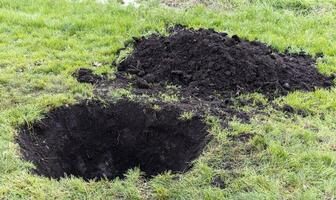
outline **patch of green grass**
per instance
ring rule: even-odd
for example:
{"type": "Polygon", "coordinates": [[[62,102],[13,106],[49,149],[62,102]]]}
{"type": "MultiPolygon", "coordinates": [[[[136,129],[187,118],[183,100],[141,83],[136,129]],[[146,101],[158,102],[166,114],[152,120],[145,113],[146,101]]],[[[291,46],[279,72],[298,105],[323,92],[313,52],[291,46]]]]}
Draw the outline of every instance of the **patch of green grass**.
{"type": "Polygon", "coordinates": [[[195,115],[194,114],[193,112],[184,112],[180,115],[180,119],[183,120],[188,120],[193,119],[191,118],[195,115]]]}
{"type": "Polygon", "coordinates": [[[116,59],[116,64],[119,64],[120,63],[128,57],[126,56],[129,56],[132,52],[134,49],[134,47],[132,46],[128,46],[126,47],[125,48],[125,49],[121,51],[120,52],[117,58],[116,59]]]}
{"type": "Polygon", "coordinates": [[[164,102],[170,103],[173,102],[179,102],[180,99],[179,95],[174,93],[175,94],[164,93],[160,93],[158,98],[162,100],[164,102]]]}
{"type": "Polygon", "coordinates": [[[336,100],[335,98],[336,92],[335,88],[329,89],[331,90],[320,89],[313,92],[294,92],[285,97],[278,100],[279,104],[288,104],[296,108],[297,108],[308,111],[312,113],[317,113],[334,112],[336,109],[336,100]]]}
{"type": "Polygon", "coordinates": [[[248,100],[252,101],[252,103],[255,107],[258,104],[262,104],[264,105],[268,103],[268,99],[262,94],[260,93],[248,93],[250,94],[245,94],[241,95],[238,97],[239,99],[248,100]]]}
{"type": "Polygon", "coordinates": [[[236,134],[244,133],[248,133],[253,131],[253,126],[251,124],[243,123],[238,120],[233,119],[235,120],[230,121],[229,125],[231,133],[231,134],[235,135],[236,134]]]}
{"type": "Polygon", "coordinates": [[[159,105],[155,104],[151,107],[156,111],[160,111],[161,109],[161,107],[159,105]]]}
{"type": "MultiPolygon", "coordinates": [[[[313,55],[323,53],[325,57],[319,60],[318,68],[325,74],[336,73],[335,1],[329,0],[272,0],[264,1],[224,0],[176,9],[160,6],[156,1],[144,2],[139,9],[123,6],[116,1],[111,1],[107,4],[100,4],[93,1],[61,0],[57,1],[47,0],[0,0],[0,199],[225,199],[334,199],[336,195],[336,153],[335,89],[321,89],[314,92],[295,92],[275,101],[280,104],[286,103],[296,108],[307,110],[314,114],[304,117],[293,115],[289,116],[272,109],[267,109],[268,115],[255,115],[249,124],[235,121],[231,123],[231,128],[221,129],[218,119],[209,116],[208,121],[212,126],[210,130],[214,137],[200,158],[196,160],[192,169],[188,173],[173,175],[168,172],[146,181],[137,169],[130,170],[124,180],[89,182],[74,177],[64,178],[59,181],[40,177],[28,172],[33,166],[19,157],[18,147],[14,140],[17,126],[26,122],[30,123],[41,118],[49,109],[65,104],[71,104],[86,98],[93,98],[91,85],[77,83],[71,74],[80,67],[91,67],[97,74],[110,73],[112,79],[115,68],[109,68],[109,64],[116,60],[116,52],[134,37],[151,34],[155,32],[167,34],[165,28],[177,23],[196,28],[213,28],[218,31],[225,31],[251,40],[258,39],[282,51],[291,46],[291,51],[304,50],[313,55]],[[232,130],[238,134],[244,131],[254,132],[255,137],[245,143],[228,139],[227,135],[232,134],[232,130]],[[225,182],[224,187],[218,187],[212,182],[219,177],[225,182]],[[93,62],[103,63],[102,69],[91,66],[93,62]]],[[[109,92],[112,99],[131,95],[128,89],[109,92]]],[[[178,97],[167,94],[166,101],[176,101],[178,97]]],[[[253,94],[252,99],[265,103],[264,98],[253,94]]]]}
{"type": "Polygon", "coordinates": [[[112,101],[116,102],[121,99],[124,98],[130,99],[134,99],[134,93],[133,95],[131,89],[123,88],[119,88],[121,89],[112,89],[107,93],[108,97],[106,98],[108,98],[112,101]]]}

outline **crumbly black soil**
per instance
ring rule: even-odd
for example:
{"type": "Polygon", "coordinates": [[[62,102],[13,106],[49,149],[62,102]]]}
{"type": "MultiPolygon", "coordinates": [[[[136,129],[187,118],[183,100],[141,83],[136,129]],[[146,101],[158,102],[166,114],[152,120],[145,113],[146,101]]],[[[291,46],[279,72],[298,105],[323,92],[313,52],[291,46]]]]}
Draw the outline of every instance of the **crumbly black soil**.
{"type": "Polygon", "coordinates": [[[230,37],[225,33],[219,33],[212,30],[207,30],[203,29],[197,30],[188,29],[179,27],[173,30],[169,36],[152,35],[147,38],[136,39],[134,52],[122,62],[118,66],[119,71],[135,74],[137,78],[134,82],[138,88],[148,89],[156,85],[163,85],[167,83],[182,86],[183,93],[191,96],[204,97],[215,94],[230,97],[249,92],[260,92],[269,97],[284,95],[291,91],[298,90],[312,91],[317,87],[328,87],[332,85],[332,81],[330,77],[326,77],[318,72],[315,65],[315,61],[312,57],[302,53],[296,54],[284,53],[280,53],[276,50],[260,42],[244,40],[235,35],[230,37]]]}
{"type": "Polygon", "coordinates": [[[199,156],[208,141],[207,125],[197,115],[187,120],[180,120],[180,109],[171,105],[163,105],[159,112],[147,105],[123,100],[107,105],[96,102],[85,102],[70,106],[63,106],[51,111],[45,118],[31,126],[26,125],[21,129],[17,139],[24,157],[36,166],[34,172],[47,177],[58,178],[68,175],[73,175],[77,177],[82,177],[86,180],[93,179],[122,177],[127,170],[138,166],[148,177],[169,170],[176,172],[183,172],[189,169],[193,160],[199,156]]]}
{"type": "Polygon", "coordinates": [[[80,68],[74,72],[73,75],[77,80],[77,81],[81,83],[85,83],[96,84],[104,80],[105,78],[106,77],[94,74],[92,70],[90,69],[84,68],[80,68]]]}

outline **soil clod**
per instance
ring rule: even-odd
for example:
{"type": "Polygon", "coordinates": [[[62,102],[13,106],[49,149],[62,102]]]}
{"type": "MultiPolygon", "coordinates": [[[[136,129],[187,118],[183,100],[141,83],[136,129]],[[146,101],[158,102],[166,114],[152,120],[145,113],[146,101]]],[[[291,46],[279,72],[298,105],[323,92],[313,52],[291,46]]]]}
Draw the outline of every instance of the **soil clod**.
{"type": "Polygon", "coordinates": [[[82,177],[86,180],[94,179],[122,177],[127,170],[138,166],[148,177],[169,170],[173,172],[183,172],[189,169],[193,160],[199,156],[208,141],[207,125],[197,115],[187,120],[180,120],[180,109],[171,105],[163,105],[160,111],[154,110],[149,105],[122,100],[116,103],[112,103],[106,106],[96,102],[87,102],[69,106],[63,106],[51,111],[46,118],[30,126],[24,126],[17,138],[23,157],[32,162],[36,167],[34,171],[40,175],[53,178],[59,178],[69,174],[78,177],[82,177]]]}
{"type": "Polygon", "coordinates": [[[78,82],[85,83],[95,84],[100,82],[100,81],[104,79],[104,78],[105,77],[94,74],[92,70],[90,69],[84,68],[80,68],[72,75],[76,78],[78,82]]]}

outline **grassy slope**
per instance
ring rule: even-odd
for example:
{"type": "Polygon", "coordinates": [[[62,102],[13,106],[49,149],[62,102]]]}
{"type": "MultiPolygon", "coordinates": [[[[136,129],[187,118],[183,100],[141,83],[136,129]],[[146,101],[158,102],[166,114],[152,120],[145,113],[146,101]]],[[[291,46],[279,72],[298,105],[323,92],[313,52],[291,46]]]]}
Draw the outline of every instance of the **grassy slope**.
{"type": "MultiPolygon", "coordinates": [[[[45,112],[52,107],[92,97],[92,86],[77,83],[70,75],[79,66],[90,66],[93,61],[104,63],[104,67],[96,72],[112,71],[109,66],[117,49],[133,36],[147,35],[153,32],[164,32],[166,25],[180,23],[193,27],[209,27],[251,39],[259,39],[281,50],[289,46],[295,51],[302,49],[312,54],[323,52],[326,58],[319,61],[319,69],[326,74],[336,72],[336,19],[335,5],[332,1],[302,0],[260,1],[226,0],[213,12],[202,6],[190,8],[186,11],[164,9],[153,3],[140,9],[126,8],[114,3],[105,5],[97,4],[92,1],[74,1],[28,0],[24,1],[0,0],[0,199],[118,199],[221,199],[225,198],[242,199],[249,198],[262,199],[314,199],[318,198],[329,199],[336,198],[336,90],[321,90],[310,93],[297,92],[275,101],[280,104],[286,103],[311,112],[309,116],[304,118],[297,115],[288,117],[283,113],[267,108],[269,116],[256,115],[251,124],[243,124],[238,121],[231,122],[231,130],[220,130],[216,125],[216,120],[211,120],[214,126],[212,132],[216,136],[192,171],[178,177],[166,173],[145,183],[137,170],[130,171],[127,179],[123,180],[92,182],[88,183],[76,178],[68,178],[57,181],[32,175],[27,172],[33,166],[21,160],[14,139],[15,127],[21,123],[38,119],[45,112]],[[259,135],[247,143],[228,141],[228,132],[237,134],[248,131],[259,135]],[[224,180],[225,188],[221,189],[210,184],[215,178],[224,180]]],[[[247,98],[261,98],[256,95],[247,98]]]]}

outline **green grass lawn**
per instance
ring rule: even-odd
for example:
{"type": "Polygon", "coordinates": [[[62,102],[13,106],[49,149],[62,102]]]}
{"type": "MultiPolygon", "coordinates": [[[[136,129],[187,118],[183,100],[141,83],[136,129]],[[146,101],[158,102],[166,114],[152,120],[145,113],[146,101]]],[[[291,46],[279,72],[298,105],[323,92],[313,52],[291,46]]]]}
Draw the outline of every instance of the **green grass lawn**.
{"type": "MultiPolygon", "coordinates": [[[[269,106],[264,109],[264,114],[255,115],[249,125],[234,119],[228,128],[221,130],[216,119],[209,119],[213,126],[210,132],[215,136],[190,172],[180,175],[166,173],[145,181],[138,169],[130,170],[126,179],[110,181],[105,180],[86,182],[81,179],[72,177],[64,178],[59,181],[33,175],[29,171],[33,165],[21,159],[18,147],[14,140],[18,125],[40,119],[50,108],[66,104],[71,104],[86,98],[93,98],[92,86],[78,83],[71,75],[78,67],[90,67],[97,73],[107,72],[112,74],[116,69],[109,65],[114,60],[116,51],[132,38],[157,32],[165,34],[165,28],[177,23],[196,28],[212,28],[252,40],[256,39],[267,43],[281,51],[289,47],[294,52],[303,50],[313,55],[323,52],[324,58],[318,60],[318,69],[326,74],[336,73],[336,3],[332,0],[223,0],[214,2],[209,1],[202,5],[189,6],[170,8],[154,1],[147,2],[142,1],[141,8],[125,7],[116,1],[105,4],[99,4],[94,1],[76,0],[0,0],[0,199],[226,199],[336,199],[336,89],[321,89],[314,92],[295,92],[273,101],[280,105],[287,104],[306,111],[309,116],[288,115],[269,106]],[[256,135],[252,140],[245,142],[229,139],[228,135],[237,135],[248,132],[256,135]],[[98,69],[92,66],[93,62],[103,63],[103,67],[98,69]],[[214,182],[221,183],[222,187],[217,186],[214,182]]],[[[255,94],[242,97],[269,104],[261,95],[255,94]]],[[[258,106],[250,105],[241,109],[253,110],[258,106]]]]}

